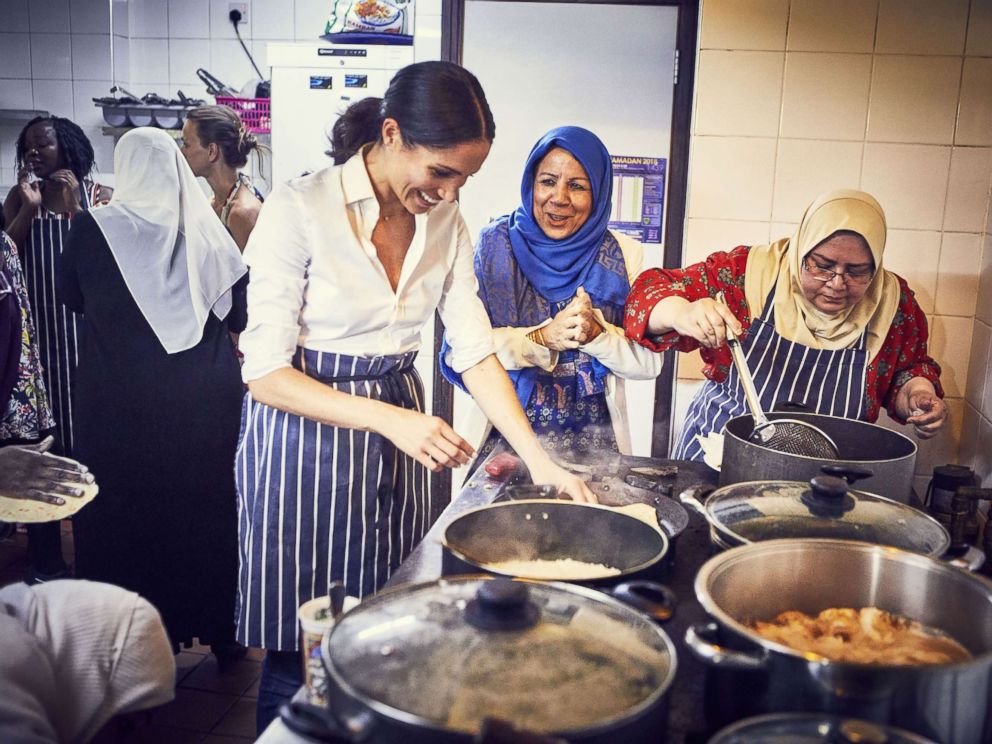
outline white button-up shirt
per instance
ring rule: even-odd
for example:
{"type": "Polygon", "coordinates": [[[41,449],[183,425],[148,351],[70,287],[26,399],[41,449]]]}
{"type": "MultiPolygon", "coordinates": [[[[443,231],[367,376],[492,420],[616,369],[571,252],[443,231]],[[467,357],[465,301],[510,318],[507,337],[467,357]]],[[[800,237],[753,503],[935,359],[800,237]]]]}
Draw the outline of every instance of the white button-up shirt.
{"type": "Polygon", "coordinates": [[[265,201],[243,255],[250,268],[247,326],[238,343],[245,357],[242,373],[246,383],[291,364],[296,347],[364,357],[405,353],[419,348],[422,327],[438,309],[452,350],[449,363],[456,372],[463,372],[496,351],[491,326],[480,298],[473,268],[473,245],[456,203],[441,202],[428,213],[415,215],[415,231],[394,293],[370,236],[379,218],[379,207],[360,151],[343,165],[330,167],[278,186],[265,201]]]}

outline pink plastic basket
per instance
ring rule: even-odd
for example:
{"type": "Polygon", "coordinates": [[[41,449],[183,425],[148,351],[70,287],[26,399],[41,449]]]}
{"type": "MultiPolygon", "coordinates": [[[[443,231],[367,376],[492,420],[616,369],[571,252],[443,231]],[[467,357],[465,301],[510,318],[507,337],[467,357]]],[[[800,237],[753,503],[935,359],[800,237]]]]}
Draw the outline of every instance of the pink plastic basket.
{"type": "Polygon", "coordinates": [[[251,133],[270,133],[270,99],[262,98],[245,98],[217,96],[216,103],[233,109],[239,116],[245,126],[251,133]]]}

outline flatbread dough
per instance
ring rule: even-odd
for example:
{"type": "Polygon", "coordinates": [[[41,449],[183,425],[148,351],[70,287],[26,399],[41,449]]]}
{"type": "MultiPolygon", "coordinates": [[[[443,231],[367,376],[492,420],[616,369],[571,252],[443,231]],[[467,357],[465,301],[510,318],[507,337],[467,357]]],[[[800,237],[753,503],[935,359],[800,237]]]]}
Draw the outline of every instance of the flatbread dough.
{"type": "Polygon", "coordinates": [[[60,520],[71,516],[76,513],[92,500],[97,494],[99,489],[97,484],[72,483],[84,489],[82,497],[63,496],[64,502],[61,506],[40,501],[25,499],[15,499],[0,495],[0,521],[12,523],[39,523],[60,520]]]}

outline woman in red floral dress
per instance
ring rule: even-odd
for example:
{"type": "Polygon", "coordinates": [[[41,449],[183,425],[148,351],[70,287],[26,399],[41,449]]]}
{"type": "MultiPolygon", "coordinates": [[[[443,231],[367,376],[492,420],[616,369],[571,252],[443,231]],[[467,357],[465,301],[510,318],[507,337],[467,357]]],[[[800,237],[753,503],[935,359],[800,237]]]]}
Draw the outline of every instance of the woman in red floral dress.
{"type": "Polygon", "coordinates": [[[692,401],[673,457],[701,460],[703,454],[697,437],[720,431],[728,419],[749,412],[726,342],[728,328],[740,336],[763,408],[770,411],[780,401],[798,402],[817,413],[875,422],[882,404],[897,422],[912,424],[919,438],[933,437],[947,420],[938,364],[927,354],[927,321],[905,281],[882,266],[887,223],[878,201],[860,191],[842,190],[821,195],[806,210],[794,236],[767,245],[747,247],[711,254],[706,261],[680,269],[651,269],[638,276],[626,303],[624,325],[627,336],[654,350],[701,351],[706,381],[692,401]],[[722,290],[727,307],[714,299],[722,290]]]}

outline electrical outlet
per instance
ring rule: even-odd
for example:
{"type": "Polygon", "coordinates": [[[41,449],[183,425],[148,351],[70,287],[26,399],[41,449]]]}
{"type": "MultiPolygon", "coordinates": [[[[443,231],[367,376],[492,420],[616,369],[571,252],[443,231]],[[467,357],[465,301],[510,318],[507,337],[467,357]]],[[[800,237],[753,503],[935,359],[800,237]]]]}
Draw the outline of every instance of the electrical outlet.
{"type": "Polygon", "coordinates": [[[228,4],[229,8],[229,14],[233,11],[238,11],[241,15],[240,24],[244,24],[248,23],[250,2],[231,2],[228,4]]]}

